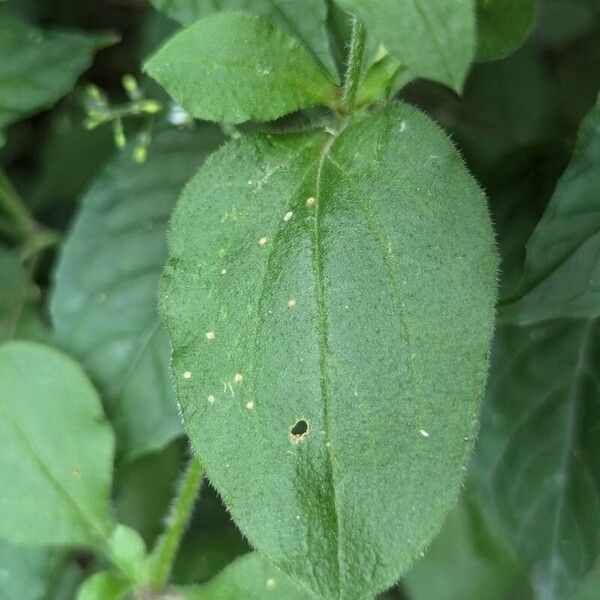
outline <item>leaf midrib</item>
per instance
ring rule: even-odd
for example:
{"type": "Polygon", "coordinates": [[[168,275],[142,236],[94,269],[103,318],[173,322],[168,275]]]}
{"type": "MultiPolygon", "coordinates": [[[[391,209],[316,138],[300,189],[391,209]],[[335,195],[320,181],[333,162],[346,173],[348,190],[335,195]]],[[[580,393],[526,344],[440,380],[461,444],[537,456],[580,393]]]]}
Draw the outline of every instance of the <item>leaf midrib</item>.
{"type": "Polygon", "coordinates": [[[319,230],[319,221],[322,201],[321,184],[324,165],[337,138],[336,136],[331,136],[324,145],[320,157],[316,175],[315,198],[316,198],[314,224],[313,263],[314,261],[316,303],[318,315],[319,331],[319,365],[320,383],[326,444],[325,449],[329,460],[331,493],[333,499],[336,527],[337,588],[341,598],[342,592],[341,526],[339,504],[335,482],[334,467],[335,463],[331,446],[331,429],[329,405],[330,401],[329,383],[326,376],[326,363],[327,357],[330,352],[328,345],[328,327],[325,303],[324,283],[319,230]]]}

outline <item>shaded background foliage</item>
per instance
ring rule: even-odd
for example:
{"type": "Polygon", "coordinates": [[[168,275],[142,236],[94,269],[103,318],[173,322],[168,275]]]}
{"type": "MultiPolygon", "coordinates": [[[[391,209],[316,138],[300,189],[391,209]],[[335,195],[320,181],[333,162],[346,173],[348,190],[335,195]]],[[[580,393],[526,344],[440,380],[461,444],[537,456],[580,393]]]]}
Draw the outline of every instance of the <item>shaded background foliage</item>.
{"type": "MultiPolygon", "coordinates": [[[[576,419],[600,423],[589,407],[600,400],[597,378],[600,372],[597,313],[575,319],[540,318],[521,328],[501,319],[496,336],[488,393],[483,406],[480,437],[461,500],[437,538],[400,585],[382,596],[388,598],[458,600],[526,598],[591,600],[600,597],[600,565],[592,567],[597,549],[599,473],[583,498],[573,457],[582,454],[597,469],[599,429],[572,426],[567,432],[569,402],[578,402],[576,419]],[[539,473],[540,465],[524,467],[544,443],[543,438],[556,438],[564,445],[537,457],[549,472],[539,473]],[[541,514],[533,503],[552,478],[558,482],[541,514]],[[592,538],[582,550],[570,536],[589,527],[592,538]],[[548,521],[558,522],[559,532],[547,539],[548,521]]],[[[595,0],[540,0],[534,31],[521,49],[503,60],[475,64],[468,77],[463,98],[439,84],[417,80],[403,89],[399,97],[422,108],[452,134],[469,168],[488,193],[502,257],[500,311],[518,293],[525,262],[526,244],[550,200],[575,148],[579,124],[595,103],[600,85],[600,3],[595,0]]],[[[105,167],[130,170],[133,180],[142,168],[115,148],[109,126],[86,131],[82,106],[83,85],[94,82],[115,102],[126,101],[120,78],[127,73],[139,74],[141,61],[178,26],[142,0],[100,0],[94,3],[71,0],[24,0],[4,2],[2,8],[44,28],[75,28],[80,31],[117,33],[121,40],[99,51],[73,91],[49,109],[13,124],[4,131],[5,143],[0,149],[0,163],[38,220],[46,226],[64,232],[94,192],[94,182],[107,177],[105,167]]],[[[156,538],[187,450],[175,426],[147,454],[119,449],[113,493],[120,521],[139,530],[149,544],[156,538]],[[144,491],[151,479],[153,494],[144,491]]],[[[0,542],[0,568],[0,597],[68,599],[82,578],[99,567],[84,553],[15,548],[0,542]]],[[[77,349],[52,334],[48,311],[50,289],[57,257],[54,248],[44,253],[31,281],[5,257],[15,243],[13,236],[4,233],[0,267],[0,310],[15,305],[9,294],[20,296],[19,314],[2,315],[0,336],[41,340],[61,345],[77,356],[77,349]]],[[[176,584],[205,582],[249,547],[210,488],[200,499],[173,573],[176,584]]],[[[102,375],[89,368],[111,415],[111,394],[102,387],[102,375]]],[[[164,99],[163,92],[147,79],[140,84],[154,97],[164,99]]],[[[126,121],[127,136],[134,139],[141,123],[126,121]]],[[[155,135],[148,152],[160,154],[160,139],[155,135]]]]}

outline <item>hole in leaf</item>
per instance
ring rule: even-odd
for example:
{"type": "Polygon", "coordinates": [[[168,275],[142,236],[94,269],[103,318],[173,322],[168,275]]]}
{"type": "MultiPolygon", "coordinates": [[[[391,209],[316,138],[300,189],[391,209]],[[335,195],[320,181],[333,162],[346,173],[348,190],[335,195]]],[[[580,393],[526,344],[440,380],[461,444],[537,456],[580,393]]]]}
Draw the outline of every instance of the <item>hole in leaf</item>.
{"type": "Polygon", "coordinates": [[[293,441],[298,442],[304,439],[308,433],[309,425],[307,421],[303,419],[297,421],[291,430],[291,436],[293,441]]]}

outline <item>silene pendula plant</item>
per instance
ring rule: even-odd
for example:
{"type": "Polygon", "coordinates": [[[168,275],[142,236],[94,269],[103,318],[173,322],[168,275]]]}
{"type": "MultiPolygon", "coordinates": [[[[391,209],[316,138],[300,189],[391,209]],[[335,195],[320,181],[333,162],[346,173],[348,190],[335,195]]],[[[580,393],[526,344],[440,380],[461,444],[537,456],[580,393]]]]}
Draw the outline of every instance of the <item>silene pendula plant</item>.
{"type": "MultiPolygon", "coordinates": [[[[89,187],[66,238],[37,222],[27,211],[11,181],[2,174],[2,198],[22,254],[0,253],[11,286],[3,306],[21,297],[0,344],[0,554],[13,591],[42,572],[75,572],[73,555],[88,578],[73,575],[42,595],[12,595],[7,599],[150,600],[356,600],[412,596],[410,585],[385,595],[425,553],[459,498],[477,433],[497,309],[500,255],[485,195],[447,133],[422,110],[396,98],[410,81],[430,79],[457,103],[472,62],[506,57],[522,43],[535,17],[534,1],[486,0],[235,0],[153,0],[154,6],[181,24],[143,64],[153,83],[123,78],[126,104],[112,105],[99,87],[88,87],[86,98],[88,136],[109,122],[119,153],[89,187]],[[194,555],[194,536],[188,535],[192,515],[205,477],[243,535],[236,548],[216,571],[194,555]],[[60,244],[49,300],[53,331],[44,338],[31,334],[32,281],[44,250],[60,244]],[[188,464],[174,484],[182,459],[188,464]]],[[[540,481],[542,503],[508,515],[520,494],[501,478],[507,462],[527,463],[508,445],[492,480],[499,490],[513,489],[507,502],[498,501],[507,531],[516,531],[516,550],[539,600],[568,600],[598,552],[598,512],[577,489],[562,493],[559,486],[578,481],[598,498],[598,473],[540,481]],[[588,516],[590,531],[580,533],[578,560],[570,559],[571,498],[588,516]],[[545,520],[554,524],[527,546],[527,527],[545,520]]],[[[0,124],[2,128],[55,103],[89,65],[94,52],[116,42],[112,36],[41,30],[6,10],[0,13],[0,124]],[[32,79],[16,92],[3,84],[13,56],[21,60],[11,73],[28,68],[32,79]]],[[[575,301],[552,279],[574,254],[553,228],[570,193],[567,181],[580,176],[582,162],[573,165],[528,245],[521,287],[501,300],[499,339],[507,356],[518,350],[506,330],[562,318],[589,319],[592,302],[582,291],[575,301]]],[[[583,373],[578,342],[597,348],[597,331],[589,325],[568,334],[558,329],[524,336],[523,345],[571,336],[560,357],[574,356],[571,372],[583,373]]],[[[584,158],[598,185],[600,115],[597,107],[582,129],[573,161],[584,158]]],[[[548,455],[528,477],[532,481],[551,465],[570,466],[568,454],[548,455]]],[[[483,591],[462,600],[508,598],[483,591]]],[[[577,187],[586,199],[594,186],[586,180],[577,187]]],[[[496,432],[510,420],[507,415],[490,423],[496,432]]],[[[575,408],[566,419],[574,430],[579,414],[575,408]]],[[[448,591],[429,600],[459,599],[448,591]]],[[[571,290],[586,287],[574,277],[571,290]]],[[[569,387],[571,398],[585,388],[569,387]]]]}

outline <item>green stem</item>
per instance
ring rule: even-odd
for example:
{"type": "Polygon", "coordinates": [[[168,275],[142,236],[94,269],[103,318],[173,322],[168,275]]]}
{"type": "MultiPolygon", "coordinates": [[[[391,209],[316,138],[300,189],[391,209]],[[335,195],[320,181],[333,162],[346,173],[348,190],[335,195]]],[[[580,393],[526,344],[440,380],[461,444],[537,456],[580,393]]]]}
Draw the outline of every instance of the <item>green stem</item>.
{"type": "Polygon", "coordinates": [[[197,459],[192,459],[189,464],[180,483],[178,493],[172,505],[167,519],[165,531],[157,543],[150,558],[150,584],[153,589],[160,590],[164,588],[168,582],[174,561],[183,535],[189,522],[194,505],[202,484],[203,470],[201,465],[197,459]]]}
{"type": "Polygon", "coordinates": [[[361,22],[355,17],[353,17],[351,39],[344,82],[342,101],[342,107],[345,112],[350,112],[353,110],[356,97],[361,79],[362,67],[366,42],[366,35],[365,30],[361,22]]]}
{"type": "Polygon", "coordinates": [[[0,169],[0,207],[4,208],[5,213],[11,217],[15,224],[23,233],[28,235],[38,229],[38,225],[23,202],[9,179],[2,169],[0,169]]]}

